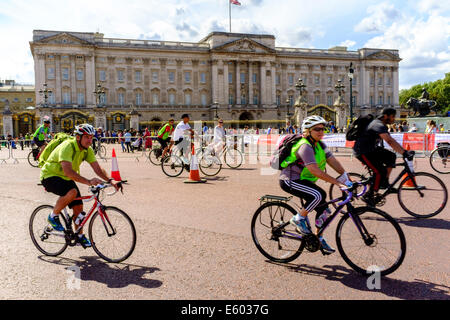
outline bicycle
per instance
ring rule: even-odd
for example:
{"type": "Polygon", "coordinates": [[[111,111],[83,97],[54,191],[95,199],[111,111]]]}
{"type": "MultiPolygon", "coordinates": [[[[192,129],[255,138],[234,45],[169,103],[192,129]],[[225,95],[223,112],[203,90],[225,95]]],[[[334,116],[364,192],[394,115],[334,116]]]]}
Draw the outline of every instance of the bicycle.
{"type": "Polygon", "coordinates": [[[376,208],[366,206],[356,208],[351,205],[352,198],[359,198],[365,194],[367,187],[363,185],[363,190],[358,194],[354,195],[355,188],[343,190],[343,196],[321,205],[326,206],[332,203],[337,203],[337,209],[328,218],[318,230],[317,234],[302,235],[297,232],[294,226],[290,224],[290,220],[298,211],[288,204],[292,197],[266,195],[260,198],[261,206],[257,209],[252,218],[251,227],[252,238],[257,248],[265,257],[274,262],[285,263],[292,261],[299,257],[305,248],[310,252],[316,252],[321,250],[323,254],[327,254],[321,248],[319,238],[339,213],[343,214],[336,228],[336,242],[339,253],[347,264],[353,269],[359,273],[366,275],[374,269],[384,276],[396,271],[402,263],[406,253],[406,240],[400,225],[389,214],[376,208]],[[343,211],[345,205],[347,210],[343,211]]]}
{"type": "Polygon", "coordinates": [[[27,157],[29,164],[33,167],[39,167],[39,159],[41,152],[40,148],[37,145],[33,144],[32,149],[29,153],[27,157]]]}
{"type": "Polygon", "coordinates": [[[156,145],[154,141],[154,145],[150,151],[148,155],[148,157],[151,163],[155,165],[161,165],[161,164],[163,149],[162,149],[160,144],[158,142],[156,145]]]}
{"type": "MultiPolygon", "coordinates": [[[[224,145],[223,149],[217,156],[219,157],[223,155],[224,159],[224,163],[230,168],[235,169],[239,168],[242,164],[243,160],[243,156],[240,150],[237,149],[237,145],[233,144],[232,148],[228,145],[224,145]]],[[[209,153],[214,156],[216,151],[212,150],[209,153]]]]}
{"type": "Polygon", "coordinates": [[[104,159],[106,156],[107,151],[106,147],[102,144],[101,139],[94,138],[96,143],[94,144],[93,142],[93,148],[95,155],[99,155],[100,157],[100,158],[104,159]]]}
{"type": "MultiPolygon", "coordinates": [[[[185,169],[189,171],[191,153],[187,159],[182,154],[182,150],[178,150],[180,155],[174,154],[171,149],[165,157],[161,161],[161,166],[162,170],[167,176],[172,177],[176,177],[180,175],[185,169]]],[[[196,155],[198,159],[199,168],[202,173],[207,176],[213,176],[217,175],[220,171],[222,167],[222,163],[218,157],[210,154],[206,154],[203,152],[204,148],[200,148],[196,151],[196,155]]]]}
{"type": "MultiPolygon", "coordinates": [[[[95,186],[89,187],[89,191],[92,195],[79,197],[75,200],[83,200],[84,202],[95,201],[85,218],[83,219],[78,228],[72,228],[72,219],[66,207],[60,215],[60,221],[66,229],[62,232],[54,230],[49,224],[47,220],[48,215],[53,212],[53,206],[49,205],[42,205],[37,207],[31,215],[29,225],[29,230],[32,241],[38,250],[42,253],[48,256],[57,256],[63,253],[69,245],[72,247],[78,244],[78,235],[83,226],[87,224],[88,220],[92,216],[89,225],[88,232],[92,247],[99,257],[108,262],[118,263],[124,261],[133,253],[136,243],[136,233],[134,224],[128,215],[123,211],[116,207],[103,205],[100,199],[103,195],[105,189],[113,185],[106,183],[95,186]],[[110,244],[111,248],[107,248],[110,244]]],[[[117,190],[115,191],[105,195],[111,195],[116,194],[117,190]]]]}
{"type": "MultiPolygon", "coordinates": [[[[432,217],[438,214],[445,208],[448,198],[448,194],[446,186],[439,178],[432,174],[424,172],[414,172],[413,163],[404,159],[404,163],[397,163],[396,166],[403,166],[404,168],[387,188],[383,193],[359,198],[362,201],[358,204],[366,203],[367,205],[381,207],[386,203],[386,197],[390,194],[396,194],[400,205],[409,215],[418,218],[427,218],[432,217]],[[400,181],[398,188],[393,187],[400,181]]],[[[355,173],[348,173],[353,181],[359,181],[365,185],[374,183],[373,171],[368,167],[368,173],[361,174],[355,173]]],[[[330,199],[334,197],[333,193],[336,188],[331,184],[329,192],[330,199]]]]}
{"type": "Polygon", "coordinates": [[[447,141],[443,143],[438,143],[437,148],[432,151],[430,155],[430,159],[429,159],[431,167],[437,172],[443,174],[449,174],[450,172],[450,166],[449,157],[450,145],[447,141]]]}

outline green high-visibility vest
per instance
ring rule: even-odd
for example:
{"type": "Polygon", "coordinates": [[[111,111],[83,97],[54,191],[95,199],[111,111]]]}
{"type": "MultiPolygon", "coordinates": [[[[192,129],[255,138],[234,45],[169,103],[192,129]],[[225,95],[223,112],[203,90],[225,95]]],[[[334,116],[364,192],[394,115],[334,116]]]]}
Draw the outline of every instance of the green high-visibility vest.
{"type": "MultiPolygon", "coordinates": [[[[281,163],[281,168],[285,168],[297,161],[297,152],[300,147],[305,144],[312,146],[310,142],[306,138],[302,138],[292,147],[290,155],[281,163]]],[[[317,143],[315,147],[313,147],[315,152],[315,156],[316,162],[320,170],[325,171],[326,165],[326,154],[321,145],[321,143],[317,143]]],[[[315,182],[319,179],[314,175],[305,167],[304,167],[301,173],[300,180],[307,180],[315,182]]]]}

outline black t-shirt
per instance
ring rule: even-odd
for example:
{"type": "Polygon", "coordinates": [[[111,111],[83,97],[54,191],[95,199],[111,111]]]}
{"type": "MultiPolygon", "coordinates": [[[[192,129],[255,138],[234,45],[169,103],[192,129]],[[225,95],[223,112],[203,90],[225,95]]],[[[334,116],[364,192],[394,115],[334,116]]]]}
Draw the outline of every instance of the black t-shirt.
{"type": "Polygon", "coordinates": [[[378,146],[383,147],[383,142],[379,134],[388,133],[388,128],[380,119],[376,119],[371,122],[363,133],[355,142],[353,149],[356,156],[369,153],[375,151],[378,146]]]}

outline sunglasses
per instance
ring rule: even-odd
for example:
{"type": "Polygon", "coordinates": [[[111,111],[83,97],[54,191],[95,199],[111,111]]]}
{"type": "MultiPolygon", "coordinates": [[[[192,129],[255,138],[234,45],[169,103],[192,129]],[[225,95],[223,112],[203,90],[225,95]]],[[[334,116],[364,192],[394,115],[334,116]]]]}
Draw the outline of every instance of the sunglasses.
{"type": "Polygon", "coordinates": [[[318,132],[323,131],[326,129],[323,127],[319,127],[321,128],[312,128],[312,130],[318,132]]]}
{"type": "Polygon", "coordinates": [[[218,122],[219,124],[223,124],[223,122],[218,122]]]}

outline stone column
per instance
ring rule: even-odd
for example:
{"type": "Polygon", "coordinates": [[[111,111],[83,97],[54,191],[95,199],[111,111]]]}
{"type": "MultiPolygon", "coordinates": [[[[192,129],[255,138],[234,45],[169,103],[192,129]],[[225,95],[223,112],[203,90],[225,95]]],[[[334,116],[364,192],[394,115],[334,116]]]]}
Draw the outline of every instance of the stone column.
{"type": "Polygon", "coordinates": [[[375,104],[376,106],[379,102],[378,95],[379,95],[378,90],[378,80],[377,82],[378,75],[378,71],[379,67],[374,66],[373,68],[374,76],[374,94],[375,104]]]}
{"type": "Polygon", "coordinates": [[[3,134],[5,137],[6,138],[8,134],[14,135],[13,134],[13,126],[12,115],[13,115],[9,108],[9,101],[6,101],[3,113],[3,134]]]}
{"type": "Polygon", "coordinates": [[[253,84],[252,65],[252,61],[248,61],[248,72],[249,76],[248,83],[248,104],[253,104],[253,84]]]}
{"type": "Polygon", "coordinates": [[[106,118],[106,114],[104,110],[97,107],[95,111],[94,109],[95,125],[96,128],[101,127],[105,129],[106,131],[107,125],[106,118]]]}
{"type": "Polygon", "coordinates": [[[166,67],[167,58],[163,58],[161,59],[160,60],[160,89],[161,87],[160,96],[160,104],[167,104],[168,102],[168,92],[167,94],[168,77],[166,67]]]}
{"type": "Polygon", "coordinates": [[[35,54],[34,61],[35,59],[35,87],[36,105],[40,105],[39,104],[44,102],[44,97],[39,94],[39,90],[43,89],[43,84],[45,83],[46,79],[46,74],[45,61],[46,55],[44,54],[35,54]]]}
{"type": "MultiPolygon", "coordinates": [[[[365,104],[369,106],[370,104],[370,97],[371,93],[370,90],[371,86],[370,83],[371,75],[370,70],[371,72],[371,68],[370,66],[366,66],[364,70],[366,76],[366,80],[364,84],[364,91],[362,92],[365,92],[365,104]]],[[[371,105],[370,107],[372,107],[371,105]]]]}
{"type": "Polygon", "coordinates": [[[134,111],[133,110],[130,114],[130,128],[134,128],[135,130],[139,130],[139,116],[138,112],[134,111]]]}
{"type": "Polygon", "coordinates": [[[260,87],[261,105],[265,105],[267,103],[266,94],[266,69],[265,62],[261,61],[260,64],[260,87]]]}
{"type": "Polygon", "coordinates": [[[399,82],[398,67],[392,67],[392,77],[393,83],[392,85],[393,91],[392,103],[394,106],[398,106],[399,104],[399,82]]]}
{"type": "Polygon", "coordinates": [[[269,103],[271,105],[276,105],[276,66],[275,62],[272,62],[271,65],[271,86],[271,97],[269,103]]]}
{"type": "Polygon", "coordinates": [[[218,99],[218,92],[219,88],[218,79],[218,60],[213,60],[212,63],[212,69],[211,67],[212,73],[212,103],[220,101],[218,99]]]}
{"type": "Polygon", "coordinates": [[[236,100],[235,104],[240,104],[241,102],[240,82],[240,63],[237,59],[235,62],[236,66],[236,73],[235,71],[236,77],[236,82],[235,86],[236,94],[236,100]]]}
{"type": "Polygon", "coordinates": [[[85,89],[86,91],[85,96],[86,94],[86,104],[87,106],[91,106],[95,105],[94,95],[93,93],[95,90],[95,68],[94,57],[91,55],[86,55],[85,58],[86,81],[85,79],[86,87],[85,89]]]}
{"type": "Polygon", "coordinates": [[[55,86],[53,94],[55,95],[55,102],[58,103],[62,103],[62,92],[61,79],[61,75],[60,58],[61,58],[60,54],[56,54],[54,55],[55,59],[55,86]]]}
{"type": "Polygon", "coordinates": [[[74,104],[78,104],[77,89],[76,91],[77,88],[76,83],[77,85],[76,71],[76,67],[75,62],[76,56],[74,55],[69,55],[69,56],[71,67],[70,77],[71,89],[72,103],[74,104]]]}
{"type": "Polygon", "coordinates": [[[229,61],[224,61],[223,66],[223,81],[224,85],[223,87],[224,101],[222,101],[222,103],[228,105],[229,103],[229,90],[228,75],[229,71],[228,66],[229,61]]]}

